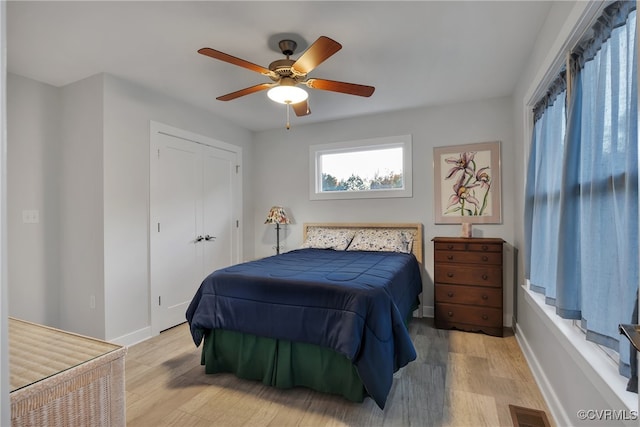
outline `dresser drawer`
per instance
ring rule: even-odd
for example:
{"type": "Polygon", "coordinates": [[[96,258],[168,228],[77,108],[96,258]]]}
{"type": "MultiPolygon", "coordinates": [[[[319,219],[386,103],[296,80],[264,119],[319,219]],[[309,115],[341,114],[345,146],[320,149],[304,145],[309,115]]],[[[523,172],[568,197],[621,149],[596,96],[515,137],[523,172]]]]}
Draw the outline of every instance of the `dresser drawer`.
{"type": "Polygon", "coordinates": [[[502,287],[502,271],[501,267],[473,267],[461,266],[454,264],[441,264],[439,263],[435,265],[435,283],[442,283],[498,287],[502,287]]]}
{"type": "Polygon", "coordinates": [[[434,238],[434,249],[437,251],[468,251],[491,252],[502,252],[503,242],[501,239],[488,239],[466,238],[452,238],[448,239],[438,238],[434,238]]]}
{"type": "Polygon", "coordinates": [[[466,252],[444,251],[435,251],[434,258],[435,262],[449,263],[480,264],[502,265],[502,252],[466,252]]]}
{"type": "Polygon", "coordinates": [[[472,305],[488,307],[492,307],[502,309],[502,290],[497,288],[469,286],[451,285],[447,285],[435,284],[435,298],[436,304],[441,303],[451,303],[472,305]]]}
{"type": "Polygon", "coordinates": [[[438,319],[440,325],[446,325],[449,323],[459,323],[471,325],[477,325],[497,328],[502,326],[502,310],[497,308],[472,306],[451,304],[440,304],[436,303],[435,310],[436,319],[438,319]]]}
{"type": "Polygon", "coordinates": [[[498,244],[490,243],[468,243],[467,249],[471,251],[486,252],[502,252],[502,247],[503,247],[502,243],[498,244]]]}
{"type": "Polygon", "coordinates": [[[467,244],[465,243],[453,242],[436,242],[434,245],[436,252],[441,251],[466,251],[467,249],[467,244]]]}

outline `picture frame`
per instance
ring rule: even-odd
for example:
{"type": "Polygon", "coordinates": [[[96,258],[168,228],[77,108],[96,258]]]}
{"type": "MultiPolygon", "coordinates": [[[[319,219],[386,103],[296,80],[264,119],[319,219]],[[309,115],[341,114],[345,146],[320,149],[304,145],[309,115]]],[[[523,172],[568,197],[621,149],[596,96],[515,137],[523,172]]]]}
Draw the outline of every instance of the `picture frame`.
{"type": "Polygon", "coordinates": [[[501,213],[501,146],[500,141],[438,147],[433,148],[434,182],[434,218],[436,224],[498,224],[502,222],[501,213]]]}

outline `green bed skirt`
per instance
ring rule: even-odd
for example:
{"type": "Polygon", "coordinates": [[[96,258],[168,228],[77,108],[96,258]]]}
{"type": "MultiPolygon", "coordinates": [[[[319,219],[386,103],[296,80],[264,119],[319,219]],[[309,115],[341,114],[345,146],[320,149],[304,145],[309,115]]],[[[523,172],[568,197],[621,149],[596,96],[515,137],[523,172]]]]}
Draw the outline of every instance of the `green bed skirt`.
{"type": "Polygon", "coordinates": [[[322,392],[340,395],[351,401],[362,402],[367,394],[353,364],[344,356],[330,349],[311,344],[255,336],[250,334],[218,329],[206,332],[202,351],[201,362],[207,374],[222,372],[234,373],[239,378],[262,381],[266,385],[282,388],[290,388],[300,386],[322,392]]]}
{"type": "MultiPolygon", "coordinates": [[[[205,367],[206,374],[225,372],[233,373],[239,378],[261,381],[266,385],[282,388],[305,387],[321,392],[340,395],[353,402],[362,402],[368,395],[353,364],[347,357],[331,349],[312,344],[296,342],[280,339],[267,338],[239,332],[220,329],[205,331],[201,362],[205,367]]],[[[405,325],[408,325],[413,313],[420,304],[417,298],[414,304],[405,317],[405,325]]]]}

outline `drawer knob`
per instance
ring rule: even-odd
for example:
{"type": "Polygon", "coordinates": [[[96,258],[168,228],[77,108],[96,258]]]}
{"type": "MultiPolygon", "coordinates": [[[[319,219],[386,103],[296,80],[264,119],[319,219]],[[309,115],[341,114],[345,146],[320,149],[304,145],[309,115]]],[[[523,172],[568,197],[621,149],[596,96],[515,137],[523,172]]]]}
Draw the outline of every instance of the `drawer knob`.
{"type": "Polygon", "coordinates": [[[483,280],[487,280],[488,279],[488,275],[487,274],[483,274],[482,277],[483,280]]]}
{"type": "Polygon", "coordinates": [[[448,272],[447,275],[447,277],[451,278],[454,277],[454,273],[450,272],[448,272]]]}
{"type": "Polygon", "coordinates": [[[488,249],[489,249],[487,245],[482,245],[482,250],[484,251],[488,251],[488,249]]]}
{"type": "Polygon", "coordinates": [[[453,317],[453,312],[449,311],[448,314],[449,317],[453,317]]]}
{"type": "Polygon", "coordinates": [[[453,260],[454,257],[452,255],[448,255],[447,258],[449,260],[453,260]]]}
{"type": "Polygon", "coordinates": [[[450,291],[447,293],[448,298],[449,297],[453,297],[454,295],[454,293],[450,291]]]}
{"type": "Polygon", "coordinates": [[[487,300],[488,299],[488,295],[484,294],[480,297],[484,300],[487,300]]]}
{"type": "Polygon", "coordinates": [[[451,244],[450,244],[446,247],[450,250],[451,250],[455,247],[451,244]]]}
{"type": "Polygon", "coordinates": [[[488,315],[484,314],[483,313],[482,318],[483,320],[487,320],[488,319],[488,315]]]}
{"type": "Polygon", "coordinates": [[[488,256],[484,255],[486,256],[482,256],[482,261],[487,262],[488,260],[488,256]]]}

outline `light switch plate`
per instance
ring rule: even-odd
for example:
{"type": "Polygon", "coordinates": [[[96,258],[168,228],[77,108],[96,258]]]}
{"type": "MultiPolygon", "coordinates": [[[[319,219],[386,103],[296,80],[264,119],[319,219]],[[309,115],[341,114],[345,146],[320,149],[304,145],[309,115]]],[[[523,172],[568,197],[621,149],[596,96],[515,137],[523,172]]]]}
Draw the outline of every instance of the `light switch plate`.
{"type": "Polygon", "coordinates": [[[23,223],[39,223],[39,210],[35,210],[34,209],[30,210],[23,210],[22,213],[22,219],[23,223]]]}

